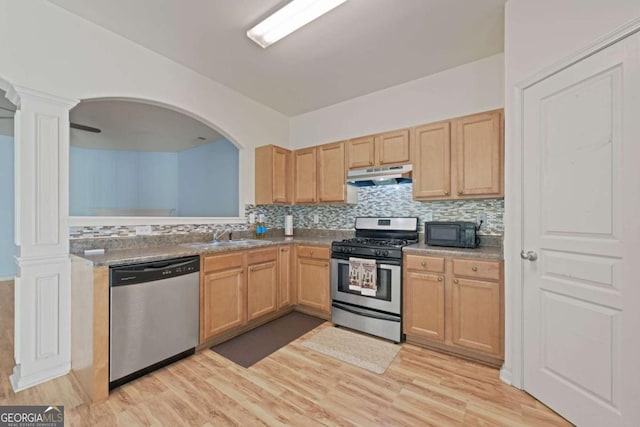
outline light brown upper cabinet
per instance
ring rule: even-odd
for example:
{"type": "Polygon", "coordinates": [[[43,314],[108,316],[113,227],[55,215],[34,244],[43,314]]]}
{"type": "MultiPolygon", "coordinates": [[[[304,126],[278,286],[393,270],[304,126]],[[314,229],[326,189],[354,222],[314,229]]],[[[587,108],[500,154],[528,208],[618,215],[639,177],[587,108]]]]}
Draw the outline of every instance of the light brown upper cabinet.
{"type": "Polygon", "coordinates": [[[293,160],[293,156],[292,152],[283,148],[273,145],[269,145],[256,148],[255,153],[255,198],[256,204],[291,204],[293,199],[292,182],[293,160]]]}
{"type": "Polygon", "coordinates": [[[337,142],[300,150],[294,151],[294,185],[295,189],[294,203],[355,203],[357,196],[357,190],[352,187],[348,187],[346,183],[346,142],[337,142]]]}
{"type": "Polygon", "coordinates": [[[353,139],[347,143],[348,151],[348,169],[367,168],[379,166],[399,165],[410,163],[410,144],[409,129],[395,131],[389,132],[373,136],[369,136],[353,139]]]}
{"type": "Polygon", "coordinates": [[[345,142],[338,142],[317,147],[318,175],[318,197],[320,202],[341,202],[345,201],[346,195],[346,184],[345,151],[345,142]]]}
{"type": "Polygon", "coordinates": [[[294,203],[313,203],[317,202],[317,192],[316,147],[306,148],[307,149],[295,150],[294,155],[294,203]]]}
{"type": "Polygon", "coordinates": [[[412,153],[414,161],[413,180],[413,199],[448,198],[451,190],[451,152],[450,121],[429,125],[418,127],[413,130],[412,143],[412,153]]]}
{"type": "Polygon", "coordinates": [[[457,193],[458,197],[472,196],[503,196],[503,154],[502,131],[502,111],[493,111],[459,118],[455,120],[456,133],[457,177],[457,193]]]}
{"type": "Polygon", "coordinates": [[[412,132],[413,196],[415,200],[437,200],[503,197],[503,154],[502,109],[489,112],[471,115],[443,122],[416,127],[412,132]]]}
{"type": "Polygon", "coordinates": [[[375,163],[375,136],[368,136],[350,140],[347,144],[348,150],[348,169],[373,167],[375,163]]]}

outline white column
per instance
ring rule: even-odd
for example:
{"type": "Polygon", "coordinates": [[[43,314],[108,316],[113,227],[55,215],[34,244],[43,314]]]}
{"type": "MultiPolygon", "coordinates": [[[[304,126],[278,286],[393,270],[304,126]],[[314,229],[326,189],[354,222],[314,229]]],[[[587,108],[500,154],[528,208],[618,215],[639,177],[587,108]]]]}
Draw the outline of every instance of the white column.
{"type": "Polygon", "coordinates": [[[15,356],[16,365],[10,379],[15,392],[70,372],[70,270],[68,229],[65,223],[68,213],[69,111],[78,101],[53,96],[22,87],[14,87],[7,90],[7,96],[18,108],[15,118],[15,238],[19,249],[16,258],[18,269],[15,283],[15,356]]]}

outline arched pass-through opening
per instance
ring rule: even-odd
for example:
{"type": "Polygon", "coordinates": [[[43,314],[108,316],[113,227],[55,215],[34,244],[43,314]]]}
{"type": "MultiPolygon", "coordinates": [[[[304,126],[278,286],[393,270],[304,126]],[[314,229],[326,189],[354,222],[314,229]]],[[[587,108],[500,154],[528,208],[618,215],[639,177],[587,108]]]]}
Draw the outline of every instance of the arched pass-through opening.
{"type": "Polygon", "coordinates": [[[243,146],[207,119],[181,108],[154,101],[117,97],[90,99],[83,101],[70,111],[70,224],[134,225],[145,219],[145,224],[223,222],[240,222],[244,210],[240,203],[240,169],[243,146]]]}
{"type": "Polygon", "coordinates": [[[15,256],[17,250],[15,244],[15,193],[14,189],[15,161],[14,151],[15,147],[14,133],[15,121],[14,116],[17,108],[7,97],[6,91],[10,89],[10,85],[0,78],[0,281],[13,280],[16,273],[15,256]]]}

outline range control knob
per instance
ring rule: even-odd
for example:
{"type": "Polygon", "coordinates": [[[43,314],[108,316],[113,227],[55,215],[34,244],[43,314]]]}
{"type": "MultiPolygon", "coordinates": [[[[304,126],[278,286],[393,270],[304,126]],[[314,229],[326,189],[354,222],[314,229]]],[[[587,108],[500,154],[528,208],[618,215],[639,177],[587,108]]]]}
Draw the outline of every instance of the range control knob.
{"type": "Polygon", "coordinates": [[[353,252],[353,248],[349,247],[348,249],[348,253],[352,253],[353,252]]]}
{"type": "Polygon", "coordinates": [[[384,250],[386,251],[383,251],[383,256],[387,256],[389,255],[389,251],[388,250],[384,250]]]}
{"type": "Polygon", "coordinates": [[[380,249],[376,249],[375,251],[375,255],[378,256],[379,256],[383,253],[382,252],[380,249]]]}

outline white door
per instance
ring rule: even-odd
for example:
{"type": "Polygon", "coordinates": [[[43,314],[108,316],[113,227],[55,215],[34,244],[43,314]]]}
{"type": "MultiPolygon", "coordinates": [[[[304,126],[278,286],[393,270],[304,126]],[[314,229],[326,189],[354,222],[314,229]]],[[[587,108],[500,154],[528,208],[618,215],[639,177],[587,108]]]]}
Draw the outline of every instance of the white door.
{"type": "Polygon", "coordinates": [[[577,425],[594,426],[639,425],[640,381],[640,184],[640,36],[635,34],[526,89],[524,93],[523,125],[524,129],[523,166],[524,236],[523,266],[524,278],[524,389],[577,425]]]}

